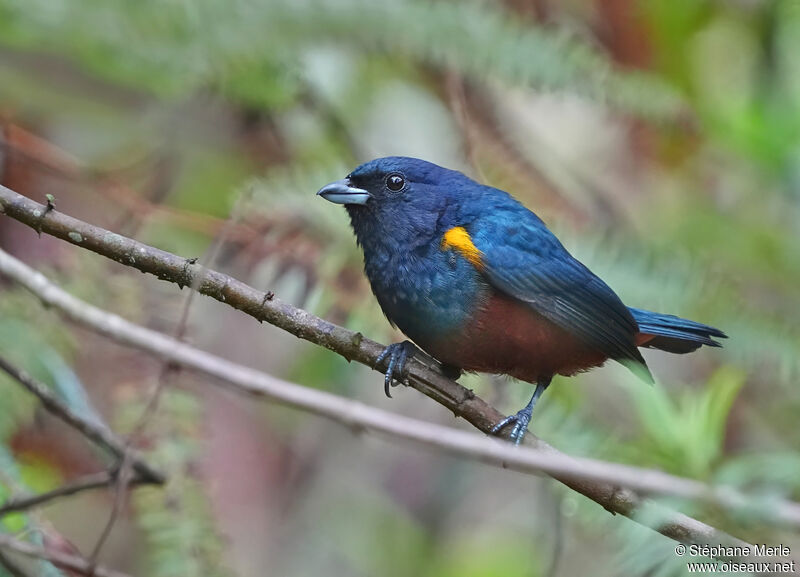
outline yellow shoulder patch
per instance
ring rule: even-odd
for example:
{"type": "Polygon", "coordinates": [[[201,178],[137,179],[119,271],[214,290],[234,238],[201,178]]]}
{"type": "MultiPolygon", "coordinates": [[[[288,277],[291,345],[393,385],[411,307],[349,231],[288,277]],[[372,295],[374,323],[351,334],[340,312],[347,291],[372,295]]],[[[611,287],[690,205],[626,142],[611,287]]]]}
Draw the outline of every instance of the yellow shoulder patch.
{"type": "Polygon", "coordinates": [[[474,266],[479,269],[483,268],[482,258],[482,253],[474,244],[469,234],[465,228],[460,227],[454,227],[446,231],[442,238],[441,245],[442,250],[446,250],[452,248],[459,252],[474,266]]]}

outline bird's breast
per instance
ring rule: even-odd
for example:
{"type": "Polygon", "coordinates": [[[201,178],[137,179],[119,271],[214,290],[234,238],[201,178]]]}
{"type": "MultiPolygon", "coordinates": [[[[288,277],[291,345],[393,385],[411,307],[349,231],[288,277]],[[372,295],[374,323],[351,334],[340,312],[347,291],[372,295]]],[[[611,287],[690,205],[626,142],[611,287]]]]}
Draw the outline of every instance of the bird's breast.
{"type": "Polygon", "coordinates": [[[406,251],[394,246],[393,250],[365,252],[365,271],[379,304],[389,320],[426,351],[433,342],[457,336],[483,306],[489,293],[489,287],[472,264],[456,252],[433,244],[422,249],[406,251]]]}

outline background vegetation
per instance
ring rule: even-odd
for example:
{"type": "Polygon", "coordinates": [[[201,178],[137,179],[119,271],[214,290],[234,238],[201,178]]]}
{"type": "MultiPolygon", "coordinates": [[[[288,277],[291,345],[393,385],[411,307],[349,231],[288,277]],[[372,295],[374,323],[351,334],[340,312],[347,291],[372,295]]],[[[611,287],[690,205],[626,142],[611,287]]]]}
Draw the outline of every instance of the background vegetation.
{"type": "MultiPolygon", "coordinates": [[[[344,211],[314,198],[315,190],[372,157],[396,154],[424,157],[510,191],[538,213],[578,256],[611,284],[629,305],[687,316],[720,327],[731,336],[725,348],[683,357],[646,353],[659,384],[648,388],[616,366],[555,383],[537,408],[532,430],[565,452],[637,464],[710,481],[731,483],[765,495],[800,499],[800,387],[800,3],[795,1],[545,0],[486,2],[398,0],[137,0],[0,0],[0,183],[40,201],[49,192],[67,213],[185,256],[204,256],[216,238],[224,241],[214,267],[378,340],[397,340],[371,297],[344,211]]],[[[181,374],[146,433],[147,447],[172,477],[167,489],[139,489],[100,557],[111,566],[144,575],[373,575],[390,576],[681,575],[686,569],[669,539],[615,516],[557,485],[354,434],[316,418],[223,395],[181,374]]],[[[0,351],[54,387],[73,407],[125,430],[135,422],[160,370],[157,362],[66,325],[13,285],[0,285],[0,351]]],[[[394,401],[383,397],[381,376],[202,298],[195,300],[187,332],[193,343],[207,350],[300,383],[452,426],[465,426],[415,392],[396,389],[394,401]]],[[[185,294],[122,267],[6,221],[0,220],[0,244],[84,299],[158,330],[175,331],[185,294]]],[[[96,467],[96,455],[41,412],[14,383],[0,378],[0,501],[13,492],[46,490],[96,467]]],[[[2,520],[3,530],[58,534],[84,550],[92,549],[113,500],[103,491],[2,520]]],[[[800,546],[797,536],[766,529],[756,521],[678,504],[684,510],[751,541],[800,546]]],[[[461,380],[510,413],[530,395],[527,385],[472,374],[461,380]]]]}

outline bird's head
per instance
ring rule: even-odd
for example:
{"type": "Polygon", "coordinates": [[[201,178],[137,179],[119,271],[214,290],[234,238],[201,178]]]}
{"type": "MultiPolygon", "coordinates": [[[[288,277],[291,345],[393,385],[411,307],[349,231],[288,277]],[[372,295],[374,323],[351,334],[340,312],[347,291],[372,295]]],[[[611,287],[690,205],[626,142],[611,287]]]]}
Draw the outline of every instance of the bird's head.
{"type": "Polygon", "coordinates": [[[419,159],[404,157],[384,157],[362,164],[343,179],[329,184],[318,191],[318,195],[332,202],[346,206],[359,241],[363,243],[368,235],[379,234],[392,240],[405,243],[428,239],[436,233],[437,221],[446,210],[457,208],[459,197],[475,183],[463,174],[419,159]]]}
{"type": "Polygon", "coordinates": [[[332,202],[349,206],[365,206],[373,210],[398,206],[407,206],[411,204],[427,205],[426,200],[441,195],[443,191],[441,187],[448,180],[456,176],[465,177],[459,173],[420,159],[394,156],[376,159],[360,165],[343,179],[329,184],[319,190],[317,194],[332,202]]]}

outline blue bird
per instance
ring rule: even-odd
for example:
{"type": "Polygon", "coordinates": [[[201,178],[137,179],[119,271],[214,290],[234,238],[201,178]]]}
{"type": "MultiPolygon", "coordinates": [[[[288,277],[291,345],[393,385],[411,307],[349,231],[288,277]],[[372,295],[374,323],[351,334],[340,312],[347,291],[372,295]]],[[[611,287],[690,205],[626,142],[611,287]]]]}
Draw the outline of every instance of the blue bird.
{"type": "Polygon", "coordinates": [[[377,362],[388,361],[384,390],[402,376],[406,360],[420,348],[442,363],[448,375],[459,376],[462,370],[505,374],[536,385],[532,398],[523,409],[494,426],[493,434],[513,424],[509,438],[519,445],[528,427],[534,406],[555,375],[569,376],[602,365],[608,358],[622,363],[649,382],[653,379],[638,347],[653,348],[684,355],[702,346],[721,346],[715,339],[727,337],[722,331],[698,322],[625,306],[613,290],[568,252],[540,218],[502,190],[479,184],[461,173],[419,159],[388,156],[362,164],[342,180],[326,185],[316,194],[346,207],[358,244],[363,248],[365,271],[376,299],[389,321],[412,340],[388,346],[377,362]]]}

